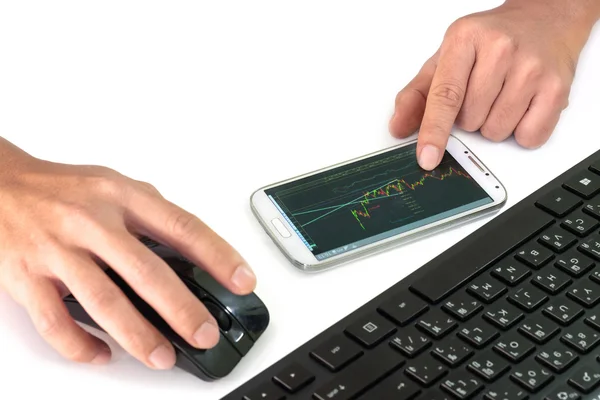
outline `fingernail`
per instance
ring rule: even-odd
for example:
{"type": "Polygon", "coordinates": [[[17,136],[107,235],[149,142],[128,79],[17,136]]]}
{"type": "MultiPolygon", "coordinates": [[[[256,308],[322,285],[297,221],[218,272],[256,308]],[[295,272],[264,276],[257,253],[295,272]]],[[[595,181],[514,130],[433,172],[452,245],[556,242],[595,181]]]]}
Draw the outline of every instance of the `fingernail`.
{"type": "Polygon", "coordinates": [[[238,287],[242,291],[251,290],[255,287],[256,279],[254,272],[245,264],[241,264],[235,271],[231,279],[232,283],[238,287]]]}
{"type": "Polygon", "coordinates": [[[214,347],[218,343],[220,336],[220,332],[218,328],[215,324],[210,321],[206,321],[208,322],[203,323],[193,336],[194,340],[199,348],[205,349],[214,347]]]}
{"type": "Polygon", "coordinates": [[[95,357],[91,362],[92,364],[99,365],[107,364],[110,361],[111,357],[111,352],[107,345],[103,344],[100,349],[98,353],[95,357]]]}
{"type": "Polygon", "coordinates": [[[439,149],[434,146],[430,145],[426,145],[422,150],[420,154],[419,160],[418,160],[421,167],[426,170],[430,170],[434,169],[437,165],[439,161],[439,153],[440,155],[439,149]]]}
{"type": "Polygon", "coordinates": [[[159,345],[150,355],[149,359],[151,363],[155,368],[163,370],[172,368],[175,363],[175,356],[174,352],[169,349],[166,345],[159,345]]]}

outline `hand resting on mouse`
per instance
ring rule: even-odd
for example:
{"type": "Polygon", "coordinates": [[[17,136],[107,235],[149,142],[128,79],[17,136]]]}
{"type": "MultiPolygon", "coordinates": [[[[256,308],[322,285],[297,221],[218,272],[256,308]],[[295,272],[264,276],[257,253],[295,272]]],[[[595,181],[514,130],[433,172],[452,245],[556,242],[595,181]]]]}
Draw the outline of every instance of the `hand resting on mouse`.
{"type": "Polygon", "coordinates": [[[40,335],[63,356],[74,361],[101,364],[110,361],[111,353],[107,344],[82,329],[70,315],[62,300],[68,293],[74,296],[91,317],[124,349],[147,366],[156,369],[171,369],[176,362],[173,346],[131,303],[119,288],[101,269],[99,260],[109,266],[191,346],[200,349],[213,348],[219,340],[219,329],[214,317],[165,262],[141,243],[137,237],[147,236],[176,250],[195,264],[200,266],[232,293],[242,295],[252,293],[256,283],[255,275],[239,253],[198,218],[167,200],[152,185],[131,179],[105,167],[71,165],[49,162],[33,157],[0,137],[0,287],[26,309],[40,335]]]}

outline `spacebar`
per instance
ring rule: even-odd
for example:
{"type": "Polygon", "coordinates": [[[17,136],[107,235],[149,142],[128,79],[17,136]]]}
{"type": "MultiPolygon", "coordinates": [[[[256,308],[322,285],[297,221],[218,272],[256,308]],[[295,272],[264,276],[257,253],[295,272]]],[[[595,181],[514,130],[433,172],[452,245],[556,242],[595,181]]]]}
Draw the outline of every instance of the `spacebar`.
{"type": "Polygon", "coordinates": [[[402,356],[388,345],[382,344],[362,357],[357,360],[331,380],[317,389],[313,395],[314,398],[320,400],[352,400],[402,366],[405,362],[402,356]]]}
{"type": "Polygon", "coordinates": [[[535,207],[528,207],[522,211],[507,217],[500,215],[497,221],[492,220],[488,225],[481,228],[430,262],[440,264],[411,285],[411,290],[433,303],[439,302],[470,279],[484,270],[495,260],[507,254],[553,223],[554,219],[548,214],[535,207]]]}

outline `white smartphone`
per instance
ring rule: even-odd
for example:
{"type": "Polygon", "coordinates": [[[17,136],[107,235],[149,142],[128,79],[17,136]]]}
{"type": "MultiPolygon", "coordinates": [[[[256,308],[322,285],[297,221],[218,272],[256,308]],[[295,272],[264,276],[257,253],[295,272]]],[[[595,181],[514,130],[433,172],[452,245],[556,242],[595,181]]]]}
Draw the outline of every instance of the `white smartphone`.
{"type": "Polygon", "coordinates": [[[309,272],[316,272],[390,248],[497,211],[505,203],[507,196],[505,188],[476,155],[454,136],[450,136],[441,164],[433,171],[425,171],[418,165],[416,157],[416,140],[396,146],[261,188],[251,195],[251,207],[254,214],[274,242],[294,266],[309,272]]]}

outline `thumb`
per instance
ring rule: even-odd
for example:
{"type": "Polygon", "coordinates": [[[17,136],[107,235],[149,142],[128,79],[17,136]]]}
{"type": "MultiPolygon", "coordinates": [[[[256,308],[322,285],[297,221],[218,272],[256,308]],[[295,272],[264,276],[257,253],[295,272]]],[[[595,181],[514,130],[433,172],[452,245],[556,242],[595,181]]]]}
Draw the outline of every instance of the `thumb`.
{"type": "Polygon", "coordinates": [[[438,51],[432,57],[425,62],[418,73],[396,96],[394,113],[389,124],[389,130],[393,137],[404,138],[412,134],[419,129],[426,108],[427,97],[436,68],[436,64],[438,56],[438,51]]]}

